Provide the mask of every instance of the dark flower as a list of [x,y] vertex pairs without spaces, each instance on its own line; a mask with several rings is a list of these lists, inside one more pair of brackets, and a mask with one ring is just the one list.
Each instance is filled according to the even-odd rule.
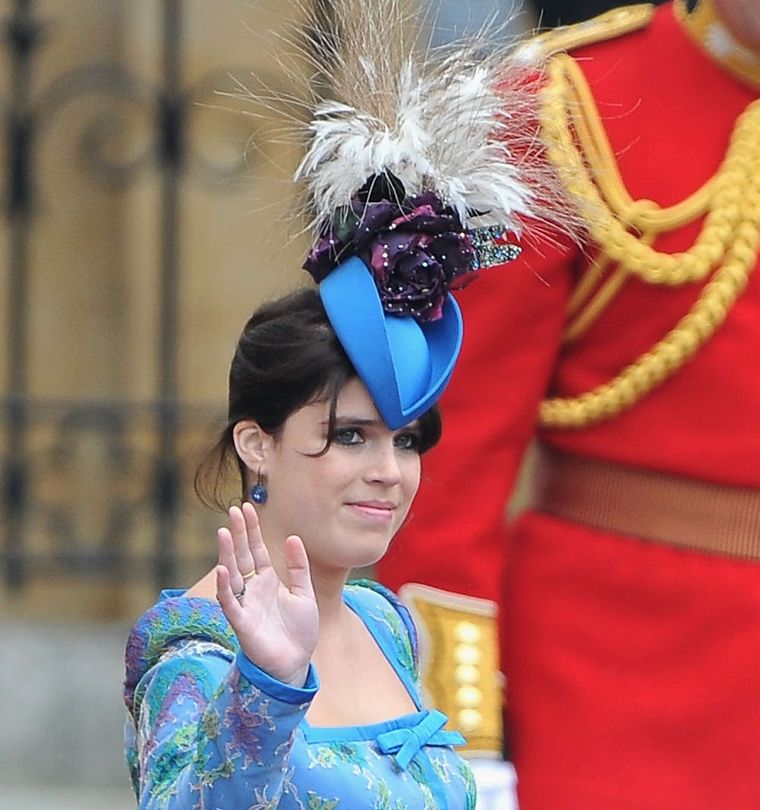
[[396,314],[411,315],[423,322],[441,318],[443,305],[449,290],[463,287],[477,275],[472,267],[474,248],[455,210],[445,206],[435,194],[427,192],[412,198],[404,196],[403,186],[397,178],[391,176],[385,179],[371,178],[352,200],[350,208],[341,210],[312,250],[304,266],[319,283],[333,268],[353,255],[359,256],[372,271],[385,311]]

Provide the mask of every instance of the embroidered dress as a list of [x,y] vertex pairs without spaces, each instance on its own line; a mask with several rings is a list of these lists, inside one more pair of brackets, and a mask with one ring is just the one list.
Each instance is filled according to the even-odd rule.
[[241,651],[236,638],[216,601],[185,597],[176,591],[164,591],[158,603],[144,614],[132,630],[127,644],[125,694],[129,717],[126,728],[126,753],[140,808],[212,808],[264,810],[362,810],[472,810],[475,806],[475,786],[469,767],[450,747],[464,741],[459,733],[443,730],[446,718],[441,712],[422,709],[418,681],[416,632],[407,611],[390,592],[375,583],[360,581],[345,587],[344,603],[361,618],[418,707],[415,713],[372,725],[326,728],[310,726],[304,716],[319,686],[313,667],[301,689],[278,682],[254,665]]

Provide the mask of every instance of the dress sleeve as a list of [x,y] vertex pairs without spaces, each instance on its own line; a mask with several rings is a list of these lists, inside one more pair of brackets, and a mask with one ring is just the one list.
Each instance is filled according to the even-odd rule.
[[570,291],[573,283],[577,253],[569,244],[526,245],[518,261],[484,270],[479,278],[456,295],[464,316],[464,345],[449,386],[440,403],[444,431],[439,445],[423,458],[423,481],[407,521],[386,557],[377,565],[378,578],[397,592],[406,582],[418,582],[455,592],[496,600],[499,591],[505,544],[505,511],[526,446],[534,433],[538,408],[546,393],[560,347]]
[[[128,648],[127,699],[134,742],[132,768],[139,805],[144,810],[204,807],[276,806],[287,785],[289,756],[298,727],[317,689],[315,672],[310,668],[306,684],[300,689],[278,682],[221,639],[209,640],[216,634],[197,621],[182,625],[182,617],[195,608],[190,603],[206,600],[172,599],[160,603],[143,617],[133,630]],[[129,663],[130,646],[141,646],[137,638],[153,633],[164,638],[163,650],[150,643],[141,673]],[[215,604],[210,610],[221,611]]]

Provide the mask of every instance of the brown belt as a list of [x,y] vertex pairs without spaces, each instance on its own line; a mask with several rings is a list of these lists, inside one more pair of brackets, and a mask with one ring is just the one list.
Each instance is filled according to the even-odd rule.
[[537,464],[535,508],[542,512],[599,529],[725,556],[760,561],[760,489],[743,488],[710,483],[563,453],[543,447]]

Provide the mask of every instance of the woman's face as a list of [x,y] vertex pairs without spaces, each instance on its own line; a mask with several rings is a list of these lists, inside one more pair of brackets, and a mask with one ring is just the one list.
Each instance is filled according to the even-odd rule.
[[313,568],[343,570],[372,564],[383,556],[391,540],[406,516],[419,485],[420,463],[416,422],[398,431],[391,431],[382,420],[362,382],[356,377],[343,386],[337,401],[335,430],[329,449],[322,455],[315,455],[323,449],[328,437],[329,403],[309,404],[290,415],[279,435],[268,443],[262,470],[266,475],[269,496],[265,506],[258,509],[264,537],[282,540],[291,533],[302,537]]

